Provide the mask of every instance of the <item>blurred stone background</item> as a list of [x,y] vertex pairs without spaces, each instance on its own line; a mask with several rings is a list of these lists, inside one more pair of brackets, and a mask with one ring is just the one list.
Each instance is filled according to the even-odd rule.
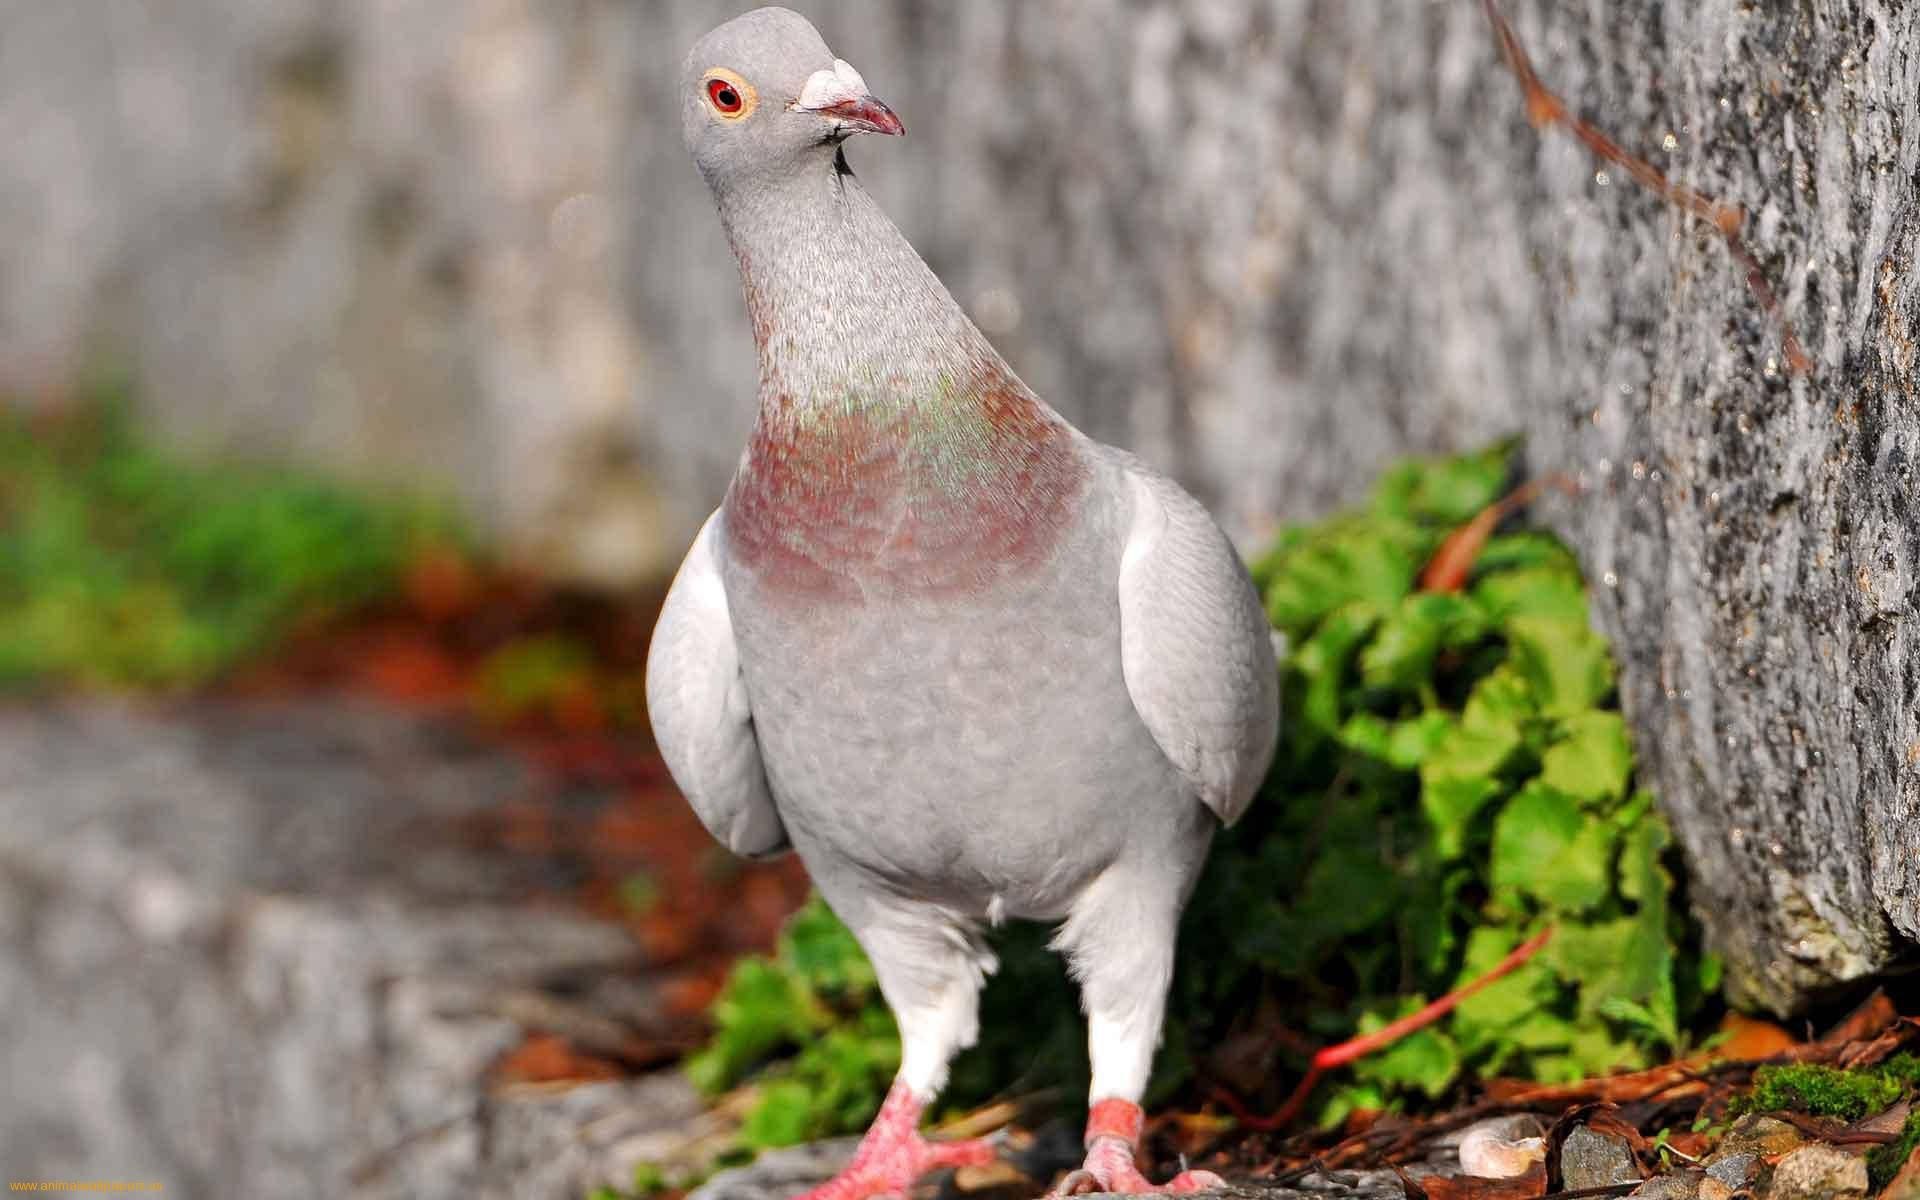
[[[1694,897],[1741,997],[1784,1010],[1892,962],[1920,932],[1920,538],[1915,508],[1920,13],[1896,0],[1811,0],[1792,6],[1509,0],[1543,75],[1579,109],[1685,182],[1737,204],[1817,367],[1800,379],[1779,368],[1780,340],[1716,237],[1599,165],[1563,133],[1536,134],[1470,0],[817,1],[808,15],[908,123],[905,141],[852,146],[853,166],[1031,384],[1092,435],[1131,446],[1191,484],[1243,539],[1353,498],[1392,457],[1526,433],[1532,470],[1570,472],[1585,490],[1541,508],[1586,560],[1648,765],[1695,867]],[[616,587],[664,571],[723,488],[750,419],[754,366],[731,260],[680,140],[673,90],[685,46],[743,5],[667,0],[124,0],[0,2],[0,393],[46,405],[103,362],[131,370],[149,426],[204,450],[291,456],[365,477],[456,492],[517,557],[586,582]]]

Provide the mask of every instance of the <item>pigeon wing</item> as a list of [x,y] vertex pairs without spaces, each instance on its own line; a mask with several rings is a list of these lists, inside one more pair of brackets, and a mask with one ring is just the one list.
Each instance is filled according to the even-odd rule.
[[1164,753],[1195,789],[1200,800],[1229,826],[1244,813],[1273,758],[1279,719],[1278,676],[1272,632],[1248,573],[1224,533],[1195,499],[1171,480],[1128,455],[1116,453],[1132,504],[1119,575],[1122,671],[1134,707]]
[[646,696],[656,743],[674,779],[707,829],[736,853],[750,857],[770,856],[788,848],[789,842],[764,771],[715,547],[720,516],[717,511],[704,525],[673,581],[655,628],[647,661]]

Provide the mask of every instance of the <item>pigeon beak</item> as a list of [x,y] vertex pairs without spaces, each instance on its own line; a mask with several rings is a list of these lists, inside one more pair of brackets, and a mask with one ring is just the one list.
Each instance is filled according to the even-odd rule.
[[840,137],[856,132],[869,132],[890,135],[904,135],[904,125],[892,110],[868,91],[865,82],[854,68],[843,60],[836,59],[832,69],[817,71],[808,80],[799,97],[790,107],[794,111],[811,113],[834,122],[833,136]]

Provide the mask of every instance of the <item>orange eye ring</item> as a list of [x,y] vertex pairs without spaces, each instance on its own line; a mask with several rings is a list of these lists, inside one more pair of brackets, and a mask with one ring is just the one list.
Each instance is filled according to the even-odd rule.
[[723,68],[712,68],[703,77],[702,92],[709,106],[719,118],[729,121],[742,121],[753,113],[758,101],[757,91],[739,75]]

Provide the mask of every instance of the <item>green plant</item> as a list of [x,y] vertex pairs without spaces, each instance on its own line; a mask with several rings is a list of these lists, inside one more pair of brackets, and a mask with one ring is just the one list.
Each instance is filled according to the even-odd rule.
[[1730,1101],[1729,1115],[1781,1111],[1791,1111],[1855,1122],[1884,1111],[1920,1086],[1920,1056],[1900,1054],[1877,1066],[1847,1069],[1822,1064],[1793,1063],[1764,1066],[1756,1070],[1751,1091]]
[[281,636],[300,620],[347,608],[396,589],[401,569],[424,544],[454,540],[453,523],[438,509],[409,501],[375,500],[303,472],[257,466],[195,466],[155,449],[133,433],[122,394],[109,388],[65,419],[32,421],[0,404],[0,690],[64,681],[95,685],[180,686],[202,681]]
[[[1589,625],[1586,591],[1574,556],[1550,535],[1529,530],[1490,537],[1460,590],[1422,590],[1419,575],[1448,537],[1497,500],[1509,477],[1510,446],[1480,454],[1400,465],[1385,475],[1365,508],[1285,532],[1252,569],[1274,624],[1289,640],[1282,664],[1286,727],[1273,771],[1248,817],[1220,837],[1188,911],[1154,1097],[1164,1097],[1196,1076],[1227,1077],[1218,1048],[1260,1041],[1278,1025],[1326,1042],[1372,1030],[1480,974],[1548,923],[1557,931],[1542,953],[1433,1024],[1360,1061],[1320,1092],[1320,1119],[1446,1091],[1466,1072],[1562,1080],[1642,1063],[1683,1043],[1689,1018],[1718,983],[1714,964],[1698,955],[1673,895],[1668,833],[1648,794],[1632,790],[1632,745],[1615,703],[1609,646]],[[859,1059],[861,1103],[824,1086],[825,1044],[837,1032],[887,1029],[878,994],[841,991],[841,1004],[811,1007],[788,996],[812,990],[785,945],[775,959],[743,961],[716,1009],[716,1040],[692,1065],[704,1087],[726,1087],[782,1053],[797,1050],[762,1088],[749,1139],[857,1130],[885,1085],[878,1058]],[[1083,1033],[1072,992],[1039,931],[1023,928],[998,939],[1002,969],[983,997],[982,1044],[956,1062],[948,1099],[961,1104],[1013,1085],[1084,1084]],[[1274,1080],[1275,1094],[1244,1097],[1270,1108],[1290,1074],[1262,1062],[1245,1074]],[[816,904],[797,923],[816,939],[831,916]],[[843,974],[856,947],[839,941]]]
[[694,1084],[711,1093],[732,1085],[761,1063],[778,1055],[779,1065],[761,1075],[759,1098],[742,1129],[742,1141],[751,1150],[784,1145],[859,1127],[876,1109],[899,1062],[898,1036],[880,997],[874,972],[855,940],[817,896],[790,919],[771,958],[750,957],[737,963],[713,1008],[714,1035],[706,1047],[688,1059],[685,1066]]
[[[1886,1111],[1901,1100],[1920,1098],[1920,1056],[1905,1052],[1873,1067],[1841,1068],[1823,1064],[1791,1063],[1762,1066],[1755,1071],[1752,1087],[1746,1094],[1734,1097],[1728,1105],[1728,1115],[1790,1111],[1853,1123]],[[1870,1150],[1867,1160],[1872,1191],[1879,1192],[1920,1147],[1920,1112],[1907,1117],[1897,1140]]]

